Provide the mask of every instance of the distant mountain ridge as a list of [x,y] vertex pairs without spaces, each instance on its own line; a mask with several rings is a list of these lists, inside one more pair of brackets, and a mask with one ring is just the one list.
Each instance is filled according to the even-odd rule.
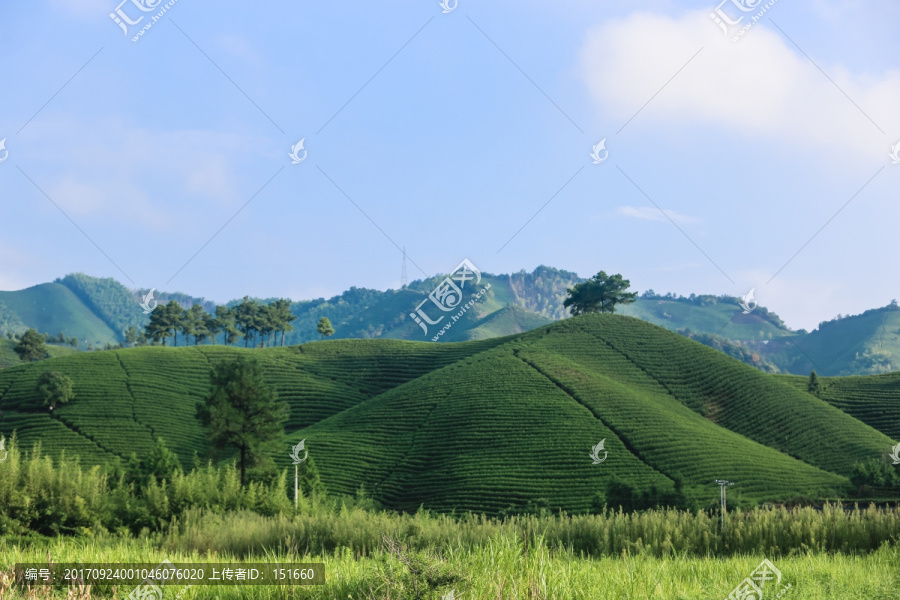
[[[900,310],[895,303],[854,316],[841,317],[823,323],[812,332],[790,330],[775,313],[760,305],[747,314],[741,308],[740,299],[732,296],[658,294],[648,289],[633,304],[618,307],[616,311],[675,331],[769,373],[806,374],[815,369],[821,376],[876,374],[900,370]],[[0,292],[0,334],[7,338],[33,327],[43,333],[78,338],[80,350],[122,344],[129,326],[142,331],[150,320],[139,304],[150,289],[131,290],[112,278],[96,278],[78,272],[25,290]],[[402,289],[377,290],[353,287],[337,296],[292,302],[291,311],[297,318],[284,343],[294,345],[319,339],[315,326],[321,317],[328,317],[335,328],[334,338],[383,338],[430,341],[434,334],[425,334],[409,315],[446,276],[440,275],[412,282]],[[440,337],[440,342],[475,340],[521,333],[567,317],[563,303],[568,288],[584,280],[575,273],[541,265],[532,271],[496,275],[482,272],[482,286],[490,284],[490,291]],[[186,308],[196,303],[212,314],[216,303],[184,293],[154,290],[154,299],[160,304],[174,300]],[[0,361],[0,367],[17,363],[8,353]],[[233,307],[240,302],[238,298],[226,304]],[[257,299],[264,304],[275,299]]]

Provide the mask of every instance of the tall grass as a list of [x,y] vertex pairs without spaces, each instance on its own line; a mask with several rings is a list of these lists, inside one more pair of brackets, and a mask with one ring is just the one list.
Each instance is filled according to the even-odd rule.
[[380,546],[383,534],[402,540],[415,550],[436,547],[470,550],[489,545],[498,538],[519,540],[528,546],[538,544],[583,556],[649,555],[658,557],[685,556],[729,556],[748,553],[782,556],[810,552],[841,553],[865,553],[900,542],[900,509],[857,508],[847,511],[829,504],[821,510],[806,507],[754,509],[730,513],[727,533],[721,535],[717,518],[702,512],[693,513],[673,510],[652,510],[635,514],[610,510],[598,515],[530,515],[499,519],[470,514],[456,517],[423,512],[402,515],[345,507],[339,510],[312,505],[302,514],[264,516],[248,512],[219,514],[190,509],[156,537],[162,547],[174,551],[200,551],[213,548],[244,556],[276,552],[330,553],[344,547],[363,557]]
[[20,452],[14,436],[8,443],[8,456],[0,465],[0,535],[21,535],[32,531],[45,535],[75,534],[96,535],[112,532],[131,533],[159,530],[176,516],[191,508],[202,508],[213,513],[235,510],[252,510],[259,514],[273,515],[293,510],[293,504],[286,495],[286,473],[269,484],[255,483],[241,488],[237,471],[233,465],[198,467],[188,473],[175,472],[167,480],[159,481],[151,477],[143,486],[130,483],[123,469],[102,470],[99,466],[84,469],[77,459],[63,453],[54,461],[43,452],[40,443],[36,443],[31,451]]
[[[460,600],[518,599],[523,600],[595,600],[600,597],[621,600],[722,600],[767,556],[758,554],[719,558],[698,558],[678,554],[666,557],[627,554],[600,558],[581,557],[572,552],[551,549],[539,541],[528,547],[521,540],[500,536],[477,548],[436,551],[435,562],[460,576],[456,582],[422,596],[422,600],[437,600],[452,588]],[[413,600],[396,578],[404,566],[390,553],[378,548],[366,557],[355,557],[348,549],[325,555],[270,554],[253,562],[325,562],[326,584],[319,586],[297,587],[253,586],[194,586],[183,592],[182,600],[291,598],[301,600]],[[785,600],[896,600],[900,586],[900,549],[886,547],[864,556],[835,555],[808,553],[773,560],[783,575],[782,585],[791,585]],[[29,545],[0,541],[0,570],[18,562],[46,562],[48,551],[55,562],[159,563],[165,558],[175,563],[230,562],[235,558],[224,552],[199,553],[161,550],[146,541],[120,540],[107,544],[62,538],[45,545]],[[41,589],[32,597],[15,588],[1,600],[17,600],[21,598],[66,598],[65,588],[43,596]],[[112,591],[95,588],[93,597],[113,598]],[[117,589],[115,598],[124,599],[131,591],[130,586]]]
[[343,500],[303,498],[297,511],[289,498],[284,474],[269,484],[257,483],[241,488],[234,467],[200,467],[186,474],[176,473],[163,483],[152,479],[139,490],[122,475],[104,473],[97,467],[82,469],[77,460],[62,456],[55,466],[37,445],[31,452],[20,453],[14,441],[9,445],[9,458],[0,464],[0,535],[65,534],[99,538],[110,535],[148,537],[166,550],[184,552],[224,551],[239,556],[263,555],[267,552],[331,553],[344,548],[363,558],[381,546],[383,534],[401,540],[414,550],[432,547],[472,550],[489,545],[495,539],[521,540],[527,547],[539,539],[549,548],[590,557],[618,556],[622,553],[657,556],[728,556],[750,552],[779,557],[800,552],[863,553],[900,541],[900,508],[868,508],[845,510],[829,504],[822,509],[773,507],[731,511],[726,534],[720,533],[717,514],[700,511],[654,510],[632,513],[607,509],[596,515],[551,514],[515,516],[502,519],[469,513],[461,515],[433,514],[427,511],[405,514],[373,510],[364,497]]

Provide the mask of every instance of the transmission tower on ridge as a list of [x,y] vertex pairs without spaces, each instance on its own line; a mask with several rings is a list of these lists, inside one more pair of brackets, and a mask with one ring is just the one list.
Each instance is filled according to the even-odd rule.
[[408,282],[407,265],[407,258],[405,250],[405,245],[403,251],[402,267],[401,276],[401,289],[407,286]]

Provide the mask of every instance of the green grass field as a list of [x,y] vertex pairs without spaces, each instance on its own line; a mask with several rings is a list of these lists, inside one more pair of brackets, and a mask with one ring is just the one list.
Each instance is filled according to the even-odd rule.
[[[612,517],[611,528],[631,540],[630,549],[611,554],[584,552],[548,532],[563,522],[553,517],[527,520],[519,527],[475,520],[453,522],[422,515],[400,518],[346,509],[336,516],[308,515],[293,518],[267,519],[245,515],[213,516],[197,520],[191,516],[171,534],[138,538],[106,537],[79,539],[66,538],[32,541],[0,540],[0,572],[10,573],[15,563],[76,563],[159,564],[166,560],[179,565],[209,566],[213,563],[266,563],[273,567],[289,563],[323,563],[326,583],[314,586],[191,586],[176,582],[166,587],[166,598],[294,598],[321,600],[338,598],[384,600],[438,599],[453,590],[455,598],[546,599],[722,600],[767,558],[781,574],[781,582],[766,585],[766,599],[787,588],[785,597],[806,600],[895,600],[900,586],[900,547],[884,545],[866,554],[828,553],[819,549],[824,540],[805,538],[812,546],[789,553],[747,552],[725,557],[704,556],[661,547],[641,549],[636,529],[645,520],[646,540],[660,543],[674,516],[649,515],[628,526],[628,517]],[[89,595],[71,596],[67,587],[34,589],[37,598],[125,598],[135,585],[94,587]],[[791,517],[793,526],[770,532],[773,540],[790,531],[812,533],[811,523],[825,524],[822,516]],[[304,545],[329,537],[341,538],[345,544],[328,550],[306,550]],[[35,598],[18,586],[3,593],[3,574],[0,574],[0,599]],[[414,567],[437,576],[431,585],[424,576],[412,577]],[[837,520],[859,525],[870,518],[865,512],[851,519]],[[582,537],[604,542],[597,532],[588,530]],[[369,547],[349,541],[370,535]],[[442,531],[441,543],[430,543],[428,537]],[[393,550],[382,540],[383,533],[396,543]],[[571,528],[590,526],[588,521]]]
[[[436,600],[453,589],[457,599],[490,598],[593,600],[600,597],[628,600],[722,600],[757,567],[764,557],[754,556],[719,559],[634,557],[589,559],[543,549],[525,555],[511,540],[502,540],[480,550],[448,553],[446,564],[450,570],[468,575],[465,583],[455,588],[445,587],[429,597]],[[170,593],[184,599],[253,599],[292,598],[309,600],[358,599],[397,599],[405,597],[390,587],[390,569],[400,570],[401,566],[380,554],[360,559],[340,554],[336,556],[271,556],[268,561],[274,567],[289,562],[324,563],[327,583],[320,586],[192,586],[176,585]],[[895,549],[864,556],[822,555],[788,557],[774,562],[783,575],[782,588],[789,587],[785,597],[800,600],[896,600],[900,581],[900,553]],[[93,546],[68,542],[49,551],[56,562],[159,563],[166,559],[180,565],[231,562],[230,557],[219,555],[204,558],[123,544],[117,547],[99,549]],[[0,561],[46,561],[46,553],[0,547]],[[135,586],[122,586],[114,595],[112,590],[93,597],[124,598]],[[64,586],[41,598],[72,598]],[[2,598],[12,600],[32,597],[18,588]]]

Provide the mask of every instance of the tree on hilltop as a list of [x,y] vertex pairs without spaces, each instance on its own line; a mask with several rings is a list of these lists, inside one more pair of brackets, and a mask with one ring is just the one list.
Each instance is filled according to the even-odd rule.
[[145,333],[148,339],[152,340],[156,343],[162,342],[163,347],[167,345],[167,339],[172,336],[171,327],[169,320],[169,314],[165,305],[158,307],[150,313],[150,320],[148,324],[145,328]]
[[291,312],[291,301],[288,299],[279,299],[272,304],[278,329],[281,333],[281,346],[285,346],[285,333],[293,330],[292,322],[299,318]]
[[133,326],[129,326],[125,333],[125,341],[130,347],[134,347],[138,342],[140,334],[138,330]]
[[163,308],[167,326],[171,329],[173,336],[173,346],[177,347],[177,342],[178,332],[184,328],[186,317],[186,311],[176,300],[170,300]]
[[190,336],[194,335],[194,345],[197,345],[199,341],[204,340],[209,337],[209,331],[206,318],[208,314],[200,304],[194,303],[189,310],[185,311],[181,329],[185,336],[185,345],[190,345]]
[[335,331],[330,321],[327,317],[322,317],[319,321],[317,326],[317,330],[320,336],[321,334],[323,341],[325,337],[329,337],[335,333]]
[[622,278],[621,274],[607,275],[604,271],[600,271],[597,275],[586,281],[567,289],[568,296],[563,304],[565,308],[569,308],[574,316],[589,313],[614,313],[616,304],[629,304],[635,301],[638,293],[627,291],[630,286],[630,281]]
[[37,361],[45,358],[48,356],[45,344],[45,337],[37,332],[35,329],[28,329],[22,336],[14,349],[22,361],[29,362]]
[[225,345],[230,345],[234,343],[238,337],[242,335],[236,326],[236,311],[226,306],[217,306],[215,312],[217,320],[219,324],[219,329],[223,334],[223,341]]
[[271,335],[278,330],[277,315],[273,304],[263,304],[259,306],[258,321],[258,329],[262,336],[262,340],[257,344],[261,347],[269,345]]
[[812,370],[809,378],[807,388],[808,392],[814,395],[818,396],[821,391],[821,385],[815,370]]
[[219,332],[222,331],[222,324],[217,317],[207,312],[204,312],[203,317],[203,324],[200,328],[200,341],[204,341],[211,339],[213,344],[216,344],[216,338]]
[[[170,300],[167,304],[158,306],[150,315],[150,321],[145,330],[146,337],[157,343],[161,341],[163,346],[167,346],[167,339],[174,336],[173,346],[177,346],[177,340],[178,332],[185,329],[186,312],[182,306],[175,300]],[[189,327],[188,331],[192,331]]]
[[235,309],[235,320],[237,329],[243,334],[245,341],[245,347],[249,346],[251,334],[255,335],[259,331],[260,325],[260,305],[256,300],[252,300],[246,295],[242,301]]

